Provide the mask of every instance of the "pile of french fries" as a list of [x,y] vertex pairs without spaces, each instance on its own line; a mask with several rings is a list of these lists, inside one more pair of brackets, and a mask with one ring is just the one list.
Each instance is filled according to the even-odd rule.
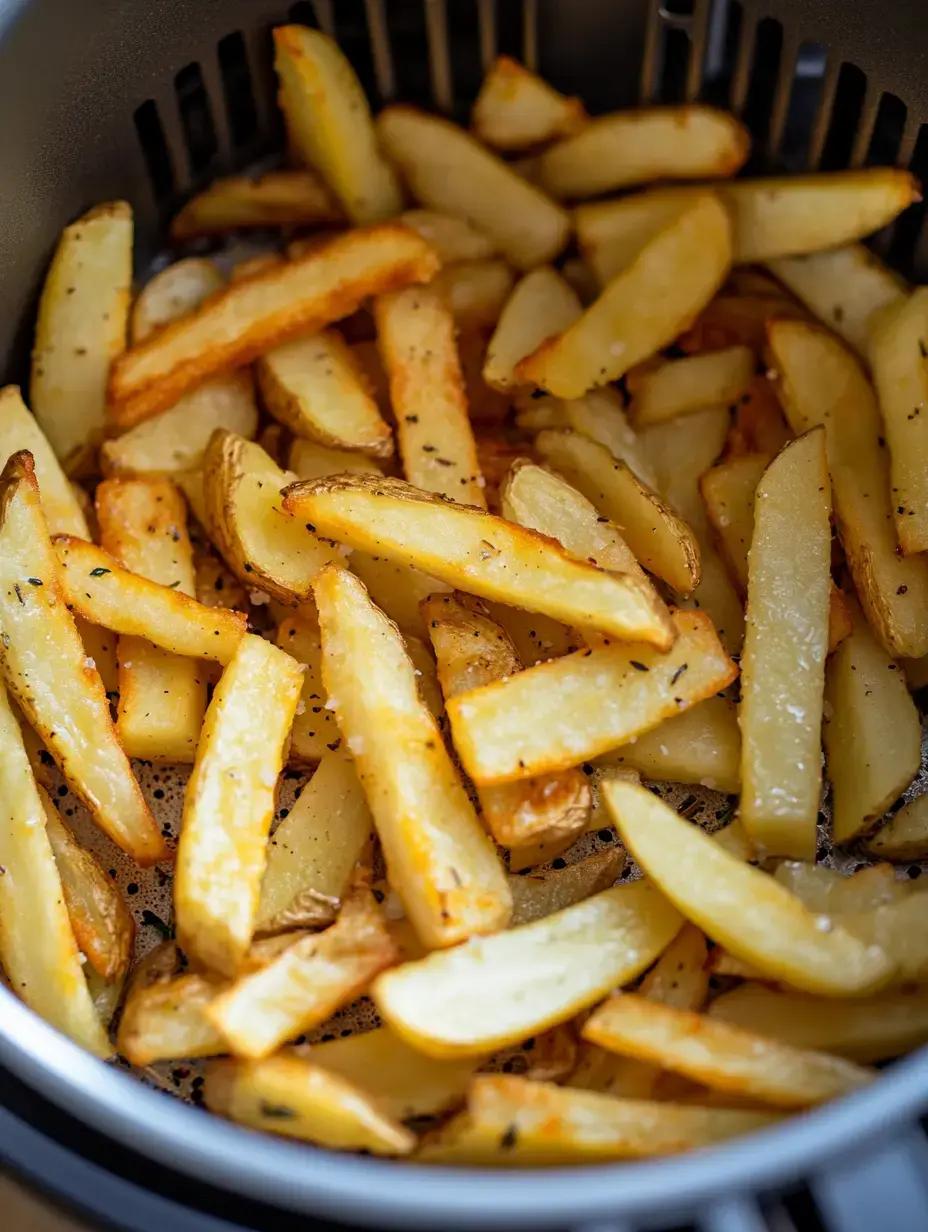
[[[437,1163],[518,1166],[640,1158],[707,1145],[865,1086],[879,1063],[928,1042],[928,896],[892,867],[928,857],[928,796],[902,798],[920,770],[921,722],[910,693],[928,679],[928,291],[913,291],[859,243],[919,197],[909,174],[885,168],[779,180],[736,179],[750,144],[736,119],[701,105],[588,117],[583,107],[507,58],[491,67],[467,130],[403,105],[373,116],[349,62],[324,34],[290,25],[274,33],[291,166],[258,179],[221,179],[182,208],[172,238],[195,246],[132,295],[132,212],[124,202],[98,206],[64,231],[40,301],[28,409],[16,387],[0,391],[0,963],[10,988],[39,1014],[102,1059],[119,1053],[135,1066],[206,1057],[205,1104],[242,1125],[322,1145]],[[173,864],[174,937],[134,960],[134,919],[113,880],[74,836],[46,790],[51,762],[109,840],[141,866]],[[131,758],[189,767],[179,840],[168,841],[137,781]],[[730,795],[729,824],[714,834],[672,809],[641,780],[709,787]],[[817,862],[824,747],[834,838],[878,861],[846,878]],[[256,227],[268,250],[225,273],[204,245]],[[361,997],[372,998],[382,1025],[368,1032],[306,1044]],[[280,778],[289,767],[307,778],[291,810],[273,828]],[[599,852],[576,858],[591,830],[604,836]],[[517,1048],[522,1072],[498,1072]]]

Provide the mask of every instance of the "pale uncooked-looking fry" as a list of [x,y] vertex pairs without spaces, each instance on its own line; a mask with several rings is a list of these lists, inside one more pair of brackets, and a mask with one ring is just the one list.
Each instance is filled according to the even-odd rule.
[[208,1109],[250,1128],[305,1141],[330,1149],[365,1151],[375,1155],[395,1156],[408,1154],[416,1146],[416,1135],[386,1114],[381,1102],[363,1086],[314,1063],[314,1054],[304,1057],[291,1052],[259,1061],[220,1060],[207,1067],[204,1096]]
[[665,361],[643,375],[640,380],[630,385],[632,394],[632,413],[635,426],[639,427],[710,407],[735,404],[747,390],[754,373],[755,359],[750,349],[742,345],[716,351]]
[[488,347],[483,375],[488,384],[500,390],[509,390],[518,384],[515,373],[516,365],[533,352],[548,338],[560,334],[579,318],[583,310],[578,296],[560,274],[549,266],[542,266],[525,275],[513,290],[503,309]]
[[871,855],[886,860],[902,862],[925,859],[928,854],[928,795],[921,795],[910,801],[881,826],[873,836],[864,842],[863,846]]
[[432,246],[437,253],[443,268],[464,261],[483,261],[496,255],[496,248],[490,238],[465,219],[449,213],[424,209],[410,209],[400,215],[400,221],[416,232]]
[[651,190],[593,203],[580,205],[573,210],[573,221],[581,251],[602,287],[630,265],[644,246],[657,232],[677,218],[687,204],[695,200],[703,190],[696,187]]
[[121,1002],[126,980],[122,977],[108,982],[91,967],[85,970],[86,983],[92,999],[95,1011],[104,1030],[108,1033]]
[[312,764],[320,761],[330,749],[338,747],[340,735],[333,710],[326,706],[327,697],[322,683],[321,664],[321,638],[315,617],[307,614],[301,609],[295,609],[291,617],[279,625],[275,639],[277,646],[305,667],[301,692],[301,706],[298,706],[291,733],[288,759],[291,764]]
[[748,558],[754,526],[754,505],[757,486],[771,459],[766,453],[746,453],[726,459],[705,472],[700,479],[700,491],[721,552],[734,582],[742,594],[746,594],[748,579]]
[[301,479],[312,479],[338,473],[383,474],[381,465],[371,457],[354,451],[330,448],[310,440],[296,438],[291,442],[287,458],[287,466]]
[[[646,881],[609,889],[546,918],[487,938],[475,938],[464,945],[382,974],[374,983],[373,994],[379,1010],[389,1026],[419,1050],[436,1057],[474,1056],[521,1040],[570,1017],[600,999],[608,990],[633,980],[666,948],[683,924],[679,913]],[[538,963],[553,974],[549,980],[537,979]]]
[[3,687],[0,683],[0,799],[3,803],[0,830],[0,862],[5,872],[0,878],[0,911],[4,920],[0,935],[0,959],[13,991],[38,1014],[98,1057],[108,1057],[112,1052],[98,1019],[83,974],[77,945],[63,894],[61,880],[45,824],[45,811],[34,781],[18,724]]
[[447,496],[456,501],[485,508],[486,503],[456,343],[454,318],[440,293],[431,287],[409,288],[378,297],[374,305],[381,359],[389,380],[391,404],[396,418],[398,443],[405,477],[419,488]]
[[886,982],[893,968],[890,959],[879,947],[862,943],[839,925],[826,932],[803,904],[768,875],[744,863],[711,838],[680,817],[646,789],[614,780],[603,785],[603,793],[622,837],[641,866],[684,915],[738,957],[773,978],[780,979],[806,991],[834,996],[863,994]]
[[277,170],[255,178],[240,176],[217,179],[186,203],[172,221],[170,230],[173,240],[186,240],[195,237],[254,227],[305,226],[338,221],[343,217],[329,192],[316,174],[307,170]]
[[817,821],[821,790],[821,736],[828,629],[831,546],[831,487],[826,461],[824,428],[816,428],[785,447],[764,473],[757,490],[747,596],[747,626],[742,664],[742,700],[741,817],[755,846],[769,855],[814,859],[817,841]]
[[189,257],[171,264],[147,282],[138,295],[132,307],[129,326],[129,337],[132,345],[137,345],[170,322],[198,307],[208,296],[221,289],[225,281],[222,272],[214,261],[205,257]]
[[829,914],[869,911],[907,897],[912,887],[911,883],[898,881],[891,864],[883,863],[862,868],[847,877],[830,868],[804,861],[782,861],[774,872],[775,879],[799,898],[811,911]]
[[393,451],[392,433],[367,387],[366,380],[350,348],[335,329],[296,338],[264,353],[254,367],[264,404],[271,415],[297,435],[337,448],[353,449],[379,456],[390,456]]
[[[454,944],[474,934],[504,927],[512,908],[505,877],[489,839],[485,835],[443,743],[436,721],[420,698],[413,666],[397,630],[370,600],[362,584],[346,570],[330,565],[318,576],[315,591],[323,643],[323,679],[370,806],[384,850],[389,874],[423,943],[436,948]],[[367,665],[363,680],[354,668],[360,660]]]
[[457,263],[440,271],[432,281],[432,285],[448,304],[457,327],[463,333],[493,330],[513,289],[515,279],[510,267],[503,259]]
[[88,660],[67,604],[57,557],[49,539],[30,453],[21,451],[9,459],[0,480],[0,669],[8,688],[98,825],[139,863],[146,866],[168,858],[170,854],[133,775],[126,756],[117,739],[104,688],[94,664]]
[[32,454],[44,512],[50,534],[72,534],[82,538],[90,538],[87,520],[80,503],[55,454],[34,416],[27,409],[17,386],[9,385],[0,389],[0,459],[4,460],[20,450],[27,450]]
[[680,335],[712,297],[723,280],[731,262],[730,220],[719,198],[708,191],[690,202],[669,225],[654,236],[625,271],[616,276],[579,320],[557,338],[543,343],[534,353],[516,366],[516,378],[567,398],[577,398],[591,388],[613,381]]
[[513,875],[508,879],[513,899],[513,913],[510,926],[515,927],[547,917],[611,887],[622,873],[626,861],[625,853],[619,848],[614,847],[596,853],[563,869],[553,869],[547,872]]
[[914,892],[868,909],[836,914],[833,919],[836,924],[855,936],[863,943],[878,948],[888,955],[893,964],[892,984],[902,986],[914,983],[923,984],[928,976],[928,892]]
[[659,1004],[636,995],[618,994],[599,1006],[583,1027],[583,1037],[615,1052],[658,1064],[716,1089],[736,1093],[784,1108],[804,1108],[846,1094],[872,1082],[876,1074],[853,1063],[827,1054],[800,1049],[695,1012]]
[[44,285],[38,312],[30,385],[29,400],[39,425],[69,475],[86,467],[104,434],[106,419],[106,387],[111,365],[125,350],[132,275],[133,216],[130,206],[125,201],[98,205],[63,231]]
[[892,514],[888,457],[879,442],[883,431],[875,395],[857,359],[835,338],[822,328],[799,321],[776,320],[767,325],[773,363],[780,374],[780,388],[784,409],[794,431],[800,433],[822,423],[825,427],[837,527],[856,588],[869,622],[889,653],[916,658],[928,653],[928,564],[922,556],[900,559]]
[[574,133],[587,123],[587,115],[580,99],[562,95],[541,78],[510,57],[499,55],[487,72],[472,111],[471,120],[475,132],[482,141],[496,149],[507,151],[525,150]]
[[673,643],[673,631],[665,609],[655,603],[652,587],[632,576],[611,574],[569,556],[558,543],[473,507],[461,506],[397,480],[361,476],[338,476],[288,487],[284,506],[299,523],[357,549],[390,557],[481,597],[541,612],[570,624],[588,626],[618,638],[643,640],[665,649]]
[[126,635],[142,637],[175,654],[208,659],[224,663],[230,660],[246,630],[247,620],[243,613],[205,606],[176,589],[155,582],[122,568],[113,556],[93,544],[67,536],[56,536],[54,546],[60,570],[60,588],[65,601],[74,612],[85,620]]
[[850,636],[841,644],[829,662],[826,675],[826,693],[829,709],[824,728],[827,773],[833,787],[833,823],[835,843],[845,843],[873,824],[902,793],[917,773],[921,759],[921,720],[909,694],[901,668],[879,644],[863,618],[857,603],[849,599],[854,628]]
[[419,236],[401,225],[388,223],[350,232],[301,257],[222,290],[195,310],[129,351],[113,368],[110,379],[110,412],[115,425],[125,429],[170,407],[189,389],[218,372],[244,364],[299,334],[314,332],[353,312],[367,297],[412,282],[428,280],[437,270],[437,256]]
[[378,135],[389,158],[396,164],[415,197],[427,207],[463,217],[488,236],[500,252],[520,268],[528,269],[553,259],[566,244],[570,225],[566,212],[456,125],[407,106],[391,105],[381,112],[377,121]]

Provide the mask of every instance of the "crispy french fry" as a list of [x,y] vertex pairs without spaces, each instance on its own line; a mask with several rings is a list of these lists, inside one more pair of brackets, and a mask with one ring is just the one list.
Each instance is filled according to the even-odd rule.
[[205,257],[190,257],[172,263],[145,284],[133,304],[129,324],[129,336],[132,345],[138,345],[169,323],[198,307],[207,297],[221,289],[225,280],[221,271],[214,261]]
[[0,389],[0,456],[4,461],[19,450],[27,450],[33,455],[36,477],[40,487],[42,505],[49,531],[52,535],[62,533],[90,539],[87,519],[77,497],[58,460],[36,419],[27,409],[17,386],[9,385]]
[[865,945],[839,925],[825,932],[802,903],[770,877],[748,865],[673,812],[646,789],[616,780],[603,784],[603,793],[622,837],[642,868],[688,918],[738,957],[769,975],[806,991],[835,996],[867,993],[888,979],[892,969],[890,959],[878,947]]
[[910,801],[881,826],[879,830],[862,845],[874,857],[892,861],[905,862],[924,859],[928,854],[928,796],[921,795]]
[[481,140],[493,148],[506,151],[522,150],[573,134],[589,121],[580,99],[565,97],[521,64],[507,56],[498,56],[486,75],[473,108],[471,119],[474,131]]
[[748,554],[754,529],[754,508],[757,486],[771,459],[766,453],[745,453],[725,460],[705,472],[699,480],[700,491],[721,552],[733,580],[741,594],[747,594],[748,574]]
[[310,440],[295,438],[290,445],[287,461],[288,467],[301,479],[313,479],[340,473],[383,474],[382,466],[368,455],[352,451],[330,448]]
[[513,913],[510,923],[511,927],[532,923],[571,906],[613,886],[621,874],[625,864],[625,852],[614,847],[595,854],[562,869],[554,869],[547,872],[510,876],[509,883],[513,899]]
[[502,311],[513,289],[515,279],[508,264],[501,260],[459,262],[440,271],[433,280],[434,288],[447,302],[458,329],[463,332],[492,330],[497,325]]
[[242,365],[298,335],[314,332],[351,313],[366,297],[415,281],[427,281],[437,270],[437,256],[419,236],[398,224],[384,224],[350,232],[295,260],[222,290],[193,312],[172,323],[128,352],[113,368],[110,380],[110,412],[114,423],[123,430],[173,405],[187,390],[219,372]]
[[426,207],[462,217],[488,236],[496,248],[519,268],[528,269],[553,259],[566,244],[570,225],[567,213],[461,129],[447,121],[406,106],[392,105],[381,111],[377,121],[378,134],[386,154],[398,168],[416,198]]
[[488,384],[500,390],[508,390],[517,385],[515,370],[518,363],[537,349],[547,338],[560,334],[579,318],[583,310],[579,298],[562,276],[549,266],[540,266],[521,279],[506,302],[489,345],[483,375]]
[[284,506],[301,523],[354,548],[383,555],[402,564],[411,565],[464,590],[492,600],[536,610],[571,624],[591,627],[620,638],[640,639],[665,649],[673,643],[673,631],[665,611],[655,604],[651,587],[632,576],[611,574],[569,556],[558,543],[473,507],[460,506],[396,480],[361,476],[339,477],[294,485],[287,489]]
[[9,459],[0,480],[0,669],[11,693],[97,824],[139,863],[145,866],[169,858],[169,852],[117,739],[103,685],[94,665],[89,662],[66,602],[57,557],[49,539],[30,453],[21,451]]
[[172,221],[170,234],[174,240],[181,241],[201,236],[254,227],[306,226],[339,221],[342,216],[331,195],[315,173],[307,170],[279,170],[254,178],[236,176],[216,180],[186,203]]
[[[663,951],[679,930],[683,921],[675,909],[646,881],[609,889],[555,914],[489,938],[474,938],[467,944],[380,975],[372,986],[378,1009],[391,1028],[427,1055],[441,1057],[473,1056],[514,1043],[566,1019],[599,1000],[611,988],[631,981]],[[543,982],[537,979],[537,962],[557,976]]]
[[292,658],[257,636],[245,635],[222,676],[209,707],[186,792],[174,887],[175,917],[178,937],[186,954],[208,968],[228,977],[235,975],[247,951],[256,922],[266,857],[267,838],[274,811],[276,784],[301,687],[302,669]]
[[862,868],[850,876],[844,876],[829,868],[804,861],[784,861],[779,864],[774,873],[776,880],[802,901],[811,911],[829,914],[868,911],[908,896],[912,884],[897,880],[892,866],[884,863]]
[[279,625],[275,639],[277,646],[305,666],[300,701],[290,735],[289,762],[299,764],[313,764],[320,761],[333,746],[337,749],[340,735],[333,710],[327,706],[321,671],[321,640],[317,622],[314,617],[307,618],[300,609],[295,609],[291,616]]
[[87,467],[104,433],[106,414],[106,384],[111,365],[125,350],[132,274],[133,217],[129,204],[120,201],[97,206],[63,231],[43,289],[36,326],[29,400],[37,422],[69,475]]
[[483,261],[496,255],[496,249],[491,239],[465,219],[450,213],[424,209],[412,209],[404,212],[400,217],[400,221],[416,232],[431,245],[438,255],[443,268],[463,261]]
[[381,359],[389,380],[391,403],[397,420],[397,436],[405,477],[419,488],[447,496],[456,501],[485,508],[484,482],[480,473],[456,342],[454,318],[440,292],[430,287],[404,289],[377,298],[374,308]]
[[600,286],[604,286],[633,263],[642,248],[661,230],[677,219],[685,207],[697,199],[703,190],[696,187],[651,190],[602,201],[579,205],[573,211],[573,221],[582,253],[598,280]]
[[665,361],[646,374],[633,390],[632,410],[635,426],[640,427],[706,408],[736,403],[749,387],[754,373],[754,356],[748,347],[736,346],[703,354]]
[[902,793],[917,773],[921,760],[921,722],[901,670],[874,637],[854,600],[848,600],[854,625],[852,634],[840,645],[828,664],[826,676],[826,697],[829,707],[824,729],[827,773],[833,787],[833,826],[835,843],[847,842],[871,826]]
[[133,1064],[143,1066],[162,1059],[195,1058],[214,1055],[227,1051],[227,1045],[222,1036],[206,1018],[203,1011],[222,989],[222,983],[205,975],[191,972],[180,974],[180,956],[175,942],[167,942],[150,953],[134,970],[128,985],[117,1037],[117,1050]]

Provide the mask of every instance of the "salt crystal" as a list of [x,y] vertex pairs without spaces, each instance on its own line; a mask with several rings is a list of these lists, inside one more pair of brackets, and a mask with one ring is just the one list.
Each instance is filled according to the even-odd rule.
[[94,670],[96,666],[95,661],[92,657],[87,656],[84,660],[84,667],[90,670]]
[[270,603],[270,595],[260,590],[254,590],[249,592],[249,598],[252,605],[258,606],[268,604]]

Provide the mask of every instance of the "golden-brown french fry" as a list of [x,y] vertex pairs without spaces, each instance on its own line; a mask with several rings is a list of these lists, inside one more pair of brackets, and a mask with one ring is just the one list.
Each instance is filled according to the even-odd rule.
[[509,876],[509,884],[513,899],[513,913],[510,923],[511,927],[528,924],[558,912],[613,886],[621,874],[625,864],[625,853],[619,848],[613,847],[597,853],[562,869],[555,869],[545,872]]
[[0,456],[4,461],[19,450],[27,450],[32,454],[46,520],[50,534],[71,534],[84,538],[90,538],[87,519],[76,494],[68,480],[51,446],[42,431],[36,419],[27,409],[17,386],[9,385],[0,389]]
[[289,762],[299,764],[313,764],[320,761],[330,749],[338,747],[340,735],[333,710],[326,706],[327,697],[322,683],[321,664],[321,641],[318,625],[313,615],[308,616],[300,609],[295,609],[289,619],[285,619],[277,628],[276,645],[305,667],[300,700],[290,735]]
[[633,390],[632,413],[636,428],[707,408],[736,403],[749,387],[754,373],[754,356],[748,347],[735,346],[717,351],[665,361],[645,374]]
[[426,281],[437,271],[437,256],[420,237],[405,227],[389,223],[349,232],[300,258],[228,287],[131,350],[113,366],[110,381],[110,413],[115,426],[125,429],[173,405],[187,390],[219,372],[242,365],[299,334],[314,332],[349,314],[369,296],[415,281]]
[[905,862],[924,859],[928,854],[928,796],[922,795],[910,801],[881,826],[879,830],[862,845],[875,857],[892,861]]
[[503,627],[514,646],[521,662],[527,667],[576,651],[582,643],[577,632],[546,616],[497,603],[487,602],[486,606],[493,619]]
[[[609,889],[541,920],[486,938],[475,938],[464,945],[384,973],[374,982],[373,993],[379,1011],[392,1029],[425,1054],[438,1057],[473,1056],[514,1043],[569,1018],[600,999],[607,990],[632,980],[663,951],[683,925],[679,913],[646,881]],[[554,974],[550,980],[537,980],[537,962]]]
[[434,288],[448,304],[458,329],[463,332],[487,331],[494,329],[513,288],[515,280],[510,266],[504,260],[489,260],[457,263],[440,271],[433,280]]
[[897,880],[892,865],[884,863],[862,868],[850,876],[844,876],[832,869],[809,862],[797,861],[782,861],[773,872],[776,880],[802,901],[812,911],[831,915],[854,912],[866,912],[907,897],[912,888],[911,883]]
[[301,687],[302,669],[291,657],[257,636],[245,635],[221,678],[208,708],[192,774],[187,784],[174,887],[175,918],[178,938],[186,954],[207,968],[229,977],[235,975],[247,951],[256,921],[266,858],[267,838],[274,812],[276,784]]
[[443,268],[464,261],[483,261],[496,255],[496,249],[491,239],[465,219],[450,213],[424,209],[412,209],[404,212],[400,217],[400,221],[416,232],[431,245],[438,255]]
[[397,421],[397,436],[405,477],[419,488],[447,496],[452,500],[485,508],[484,482],[480,473],[456,342],[454,318],[440,292],[431,287],[409,288],[378,297],[374,306],[381,359],[389,380],[391,404]]
[[222,983],[202,974],[191,972],[180,973],[180,956],[175,942],[168,942],[151,952],[134,970],[128,985],[117,1036],[117,1048],[134,1065],[145,1066],[159,1060],[190,1059],[224,1053],[229,1048],[221,1035],[202,1012],[224,987]]
[[633,263],[642,248],[662,229],[675,220],[686,206],[696,200],[703,190],[697,186],[651,190],[577,206],[572,212],[574,226],[582,253],[599,282],[603,287]]
[[493,387],[505,391],[517,385],[515,370],[518,363],[532,353],[548,338],[560,334],[579,318],[583,309],[578,296],[561,275],[549,266],[542,266],[523,276],[505,303],[489,345],[483,372],[484,379]]
[[[494,849],[483,831],[443,743],[435,720],[418,693],[415,671],[397,630],[370,600],[361,582],[346,570],[330,565],[318,576],[315,591],[323,642],[323,679],[369,803],[384,850],[388,872],[422,941],[433,948],[452,945],[473,934],[504,928],[511,911],[509,891]],[[367,665],[363,680],[354,665],[361,660]]]
[[86,467],[104,434],[106,415],[106,385],[111,365],[125,350],[132,275],[133,216],[129,204],[120,201],[97,206],[64,230],[48,272],[39,307],[33,353],[29,401],[41,429],[69,475]]
[[361,579],[373,600],[400,629],[407,638],[411,636],[427,642],[428,633],[420,611],[421,601],[433,592],[454,589],[415,568],[384,557],[371,555],[365,552],[353,551],[349,558],[350,569]]
[[721,552],[733,580],[741,594],[747,594],[748,574],[748,558],[754,527],[754,508],[757,486],[771,459],[766,453],[744,453],[724,460],[704,473],[699,482],[700,491]]
[[648,875],[689,919],[735,955],[771,977],[784,980],[805,991],[834,996],[862,994],[886,982],[892,970],[890,959],[878,947],[865,945],[839,925],[825,932],[804,905],[768,875],[746,864],[708,836],[676,814],[646,789],[615,780],[603,784],[603,793],[623,840]]
[[129,337],[132,345],[139,344],[170,322],[198,307],[207,297],[221,289],[225,281],[222,273],[214,261],[205,257],[190,257],[172,263],[148,281],[139,293],[132,307],[129,325]]
[[290,445],[287,460],[288,467],[301,479],[313,479],[340,473],[383,474],[380,464],[367,455],[353,451],[330,448],[310,440],[295,438]]
[[308,170],[277,170],[255,178],[240,176],[217,179],[186,203],[174,218],[170,227],[172,239],[181,241],[201,236],[254,227],[306,226],[339,221],[342,215],[331,195],[317,175]]
[[489,146],[502,151],[523,150],[574,134],[589,121],[580,99],[566,97],[555,90],[546,82],[510,57],[501,55],[496,58],[485,77],[472,111],[471,122],[476,135]]
[[567,213],[461,129],[447,121],[406,106],[392,105],[381,111],[377,121],[378,134],[386,154],[398,168],[417,200],[427,207],[464,218],[489,237],[496,248],[519,268],[527,269],[552,260],[566,244],[570,225]]
[[360,476],[339,476],[289,486],[283,506],[314,533],[326,534],[355,549],[384,555],[482,597],[542,612],[573,625],[588,626],[620,638],[643,640],[665,649],[673,643],[673,629],[664,610],[655,604],[652,588],[635,577],[611,574],[571,557],[555,542],[473,507],[460,506],[397,480]]
[[88,659],[67,605],[57,557],[49,539],[30,453],[22,451],[9,458],[0,480],[0,668],[11,693],[97,824],[139,863],[146,866],[168,858],[169,853],[116,736],[105,691],[95,666]]

